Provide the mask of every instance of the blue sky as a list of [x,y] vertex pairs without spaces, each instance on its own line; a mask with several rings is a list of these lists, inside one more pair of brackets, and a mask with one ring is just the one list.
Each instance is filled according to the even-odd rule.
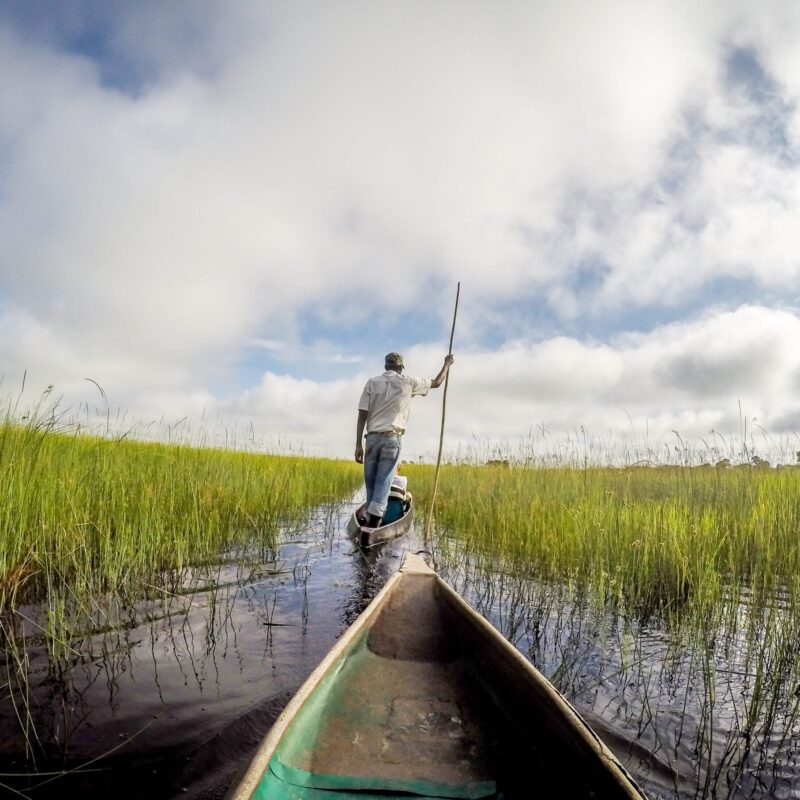
[[[28,370],[30,391],[55,383],[70,407],[78,408],[92,376],[106,388],[110,403],[141,420],[212,416],[315,452],[348,456],[359,388],[390,349],[407,352],[410,372],[434,375],[446,349],[456,281],[463,282],[448,437],[453,447],[518,446],[538,424],[567,437],[582,426],[602,440],[682,434],[688,440],[739,431],[739,406],[785,444],[793,441],[800,358],[790,346],[800,328],[800,56],[800,11],[791,3],[627,3],[454,3],[227,4],[206,0],[188,5],[153,2],[0,2],[0,66],[7,77],[0,99],[0,351],[7,388]],[[418,401],[407,440],[408,453],[428,455],[437,439],[438,401]]]

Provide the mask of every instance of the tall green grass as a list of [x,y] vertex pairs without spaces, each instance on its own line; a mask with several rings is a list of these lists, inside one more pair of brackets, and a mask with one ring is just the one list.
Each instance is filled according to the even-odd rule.
[[[800,468],[765,469],[746,466],[733,468],[641,467],[627,468],[512,468],[464,465],[443,467],[436,501],[435,518],[439,533],[452,532],[466,551],[486,555],[499,566],[536,575],[541,580],[565,581],[592,587],[598,595],[623,604],[630,612],[651,613],[660,609],[677,613],[689,608],[707,613],[744,584],[764,598],[786,589],[796,597],[800,576]],[[422,507],[427,507],[430,476],[428,467],[410,466],[406,469]]]
[[35,421],[23,426],[8,421],[0,426],[0,613],[21,602],[42,599],[60,585],[73,597],[95,597],[107,593],[141,592],[143,584],[155,584],[189,565],[219,558],[224,551],[240,552],[254,544],[274,546],[280,524],[296,521],[314,505],[340,500],[354,491],[362,479],[358,465],[323,459],[265,455],[173,445],[151,444],[56,432],[48,422]]
[[[613,724],[633,733],[690,788],[681,789],[676,776],[675,796],[723,797],[756,796],[775,796],[771,788],[796,773],[796,743],[800,734],[800,661],[796,658],[800,628],[800,468],[659,466],[623,468],[521,467],[454,465],[443,467],[437,494],[431,547],[446,578],[468,589],[481,610],[493,609],[507,637],[536,649],[541,638],[576,644],[578,652],[564,652],[548,674],[555,684],[591,712],[614,713]],[[433,469],[410,465],[405,468],[420,509],[427,508]],[[617,689],[619,699],[594,707],[596,690],[583,688],[588,675]]]
[[47,649],[49,669],[56,679],[69,674],[70,665],[81,660],[92,634],[125,625],[124,615],[136,616],[134,609],[147,597],[171,597],[184,590],[184,581],[223,561],[234,560],[243,565],[256,562],[277,545],[281,526],[298,526],[316,507],[348,498],[361,482],[361,469],[355,463],[131,441],[120,438],[89,436],[63,429],[56,413],[34,413],[24,422],[9,414],[0,426],[0,649],[4,656],[3,684],[7,711],[14,712],[30,758],[38,752],[37,733],[30,707],[29,665],[31,645]]

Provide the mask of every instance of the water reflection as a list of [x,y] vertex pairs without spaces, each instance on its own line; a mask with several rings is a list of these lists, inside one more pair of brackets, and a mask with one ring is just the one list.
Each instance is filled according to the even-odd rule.
[[487,617],[558,687],[602,737],[651,796],[667,798],[795,798],[800,796],[798,690],[796,649],[797,635],[788,609],[781,607],[780,597],[764,608],[742,592],[736,594],[735,621],[713,618],[705,629],[676,631],[653,619],[644,622],[628,619],[570,586],[542,584],[529,576],[503,575],[483,560],[460,553],[457,544],[443,542],[436,555],[440,574]]
[[[57,653],[37,639],[44,609],[29,607],[3,625],[7,632],[3,676],[6,687],[0,702],[0,783],[35,799],[74,792],[90,796],[140,797],[221,796],[294,691],[397,568],[404,552],[424,549],[415,532],[362,554],[345,530],[353,505],[323,510],[303,530],[287,531],[279,547],[247,555],[229,554],[216,565],[196,565],[184,573],[178,590],[149,587],[149,596],[130,607],[118,600],[87,611],[84,636],[72,637]],[[711,620],[701,636],[676,633],[657,620],[638,621],[619,615],[578,590],[500,571],[443,539],[431,554],[435,567],[469,602],[492,621],[577,707],[653,798],[787,798],[800,796],[800,695],[796,649],[800,636],[780,596],[765,606],[738,589],[730,618]],[[8,774],[41,771],[33,779]]]
[[[198,565],[185,572],[177,592],[151,586],[151,596],[130,609],[114,601],[85,618],[86,635],[71,639],[61,655],[48,651],[37,637],[46,609],[29,607],[15,621],[14,636],[6,639],[4,675],[12,688],[0,698],[0,734],[1,782],[31,797],[50,797],[70,790],[98,796],[114,786],[115,796],[173,796],[183,787],[191,794],[196,783],[206,794],[221,766],[219,756],[200,755],[203,744],[236,755],[215,778],[225,788],[232,777],[230,766],[245,761],[282,706],[396,568],[404,549],[414,543],[413,537],[366,559],[345,533],[352,506],[324,510],[302,530],[287,532],[278,550],[250,554],[246,564],[235,554],[216,565]],[[89,765],[66,776],[25,779],[7,773],[54,772]],[[10,651],[11,642],[25,651],[16,659]],[[120,771],[133,775],[133,782],[119,782]],[[197,773],[187,776],[186,763],[193,764]]]

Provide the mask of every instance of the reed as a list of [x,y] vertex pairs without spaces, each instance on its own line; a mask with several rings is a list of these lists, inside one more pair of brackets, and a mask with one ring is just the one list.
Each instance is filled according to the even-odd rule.
[[93,634],[126,626],[146,599],[182,596],[188,587],[203,584],[219,563],[237,562],[245,573],[271,557],[282,530],[304,525],[316,508],[349,498],[362,481],[358,464],[283,455],[266,455],[234,450],[132,441],[124,436],[86,436],[78,425],[64,421],[53,404],[22,416],[10,409],[0,427],[0,646],[5,668],[0,675],[8,710],[14,714],[32,764],[41,749],[31,710],[30,653],[45,650],[51,679],[58,681],[85,657]]
[[[637,775],[674,775],[674,797],[773,797],[796,780],[796,743],[800,730],[800,663],[796,657],[800,617],[800,468],[652,466],[648,467],[482,466],[461,464],[444,467],[439,480],[433,543],[438,568],[583,711],[602,716],[636,739],[633,748],[653,764]],[[404,470],[423,508],[432,482],[432,468],[408,465]],[[661,777],[653,786],[654,796],[671,796]]]
[[189,565],[217,560],[223,553],[235,558],[254,546],[275,546],[279,526],[298,522],[312,506],[338,501],[352,493],[361,481],[359,466],[330,460],[268,455],[185,446],[145,443],[57,432],[54,426],[38,419],[23,426],[7,421],[0,426],[0,614],[20,604],[52,597],[58,586],[71,602],[107,594],[141,594],[145,585],[164,584]]
[[[544,581],[561,581],[592,587],[596,595],[619,604],[628,612],[647,615],[658,612],[669,615],[708,614],[745,585],[761,599],[787,589],[794,599],[800,564],[800,468],[764,469],[747,466],[723,469],[674,466],[618,468],[508,468],[500,466],[449,465],[442,470],[436,513],[438,534],[452,534],[466,551],[489,557],[499,569],[527,572]],[[430,482],[429,467],[409,466],[406,470],[423,505]]]

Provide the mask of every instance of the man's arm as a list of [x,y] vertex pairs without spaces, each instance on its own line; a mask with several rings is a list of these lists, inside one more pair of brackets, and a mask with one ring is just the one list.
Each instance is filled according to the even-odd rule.
[[431,382],[431,388],[438,388],[444,381],[450,367],[454,361],[454,358],[451,354],[445,357],[443,366],[439,373]]
[[363,463],[363,458],[364,456],[362,442],[363,434],[368,415],[368,411],[359,409],[356,430],[356,436],[355,459],[356,463]]

